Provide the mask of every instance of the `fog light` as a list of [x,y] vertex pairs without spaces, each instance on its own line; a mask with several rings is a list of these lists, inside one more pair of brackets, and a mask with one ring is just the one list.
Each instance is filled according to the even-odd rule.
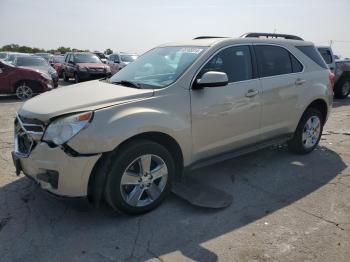
[[57,171],[49,170],[44,170],[44,172],[37,175],[37,179],[45,182],[50,184],[53,187],[51,188],[57,189],[58,187],[59,173]]

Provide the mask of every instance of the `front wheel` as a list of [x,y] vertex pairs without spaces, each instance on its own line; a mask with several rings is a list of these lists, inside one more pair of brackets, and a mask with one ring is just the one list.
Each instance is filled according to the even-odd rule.
[[64,70],[62,72],[62,76],[64,81],[67,82],[69,81],[69,78]]
[[171,185],[175,171],[175,166],[173,158],[169,152],[161,145],[157,143],[145,140],[137,140],[121,148],[112,160],[111,166],[107,172],[107,177],[105,193],[105,198],[108,204],[114,209],[130,214],[141,214],[149,211],[157,207],[170,191]]
[[74,77],[75,83],[77,83],[81,82],[80,78],[77,72],[76,74],[75,72]]
[[24,100],[29,99],[33,96],[34,93],[32,87],[28,84],[25,82],[23,82],[19,84],[16,89],[16,95],[20,100]]
[[309,108],[304,114],[299,122],[298,126],[296,130],[292,139],[288,143],[288,147],[292,152],[300,154],[305,154],[309,153],[315,149],[318,144],[320,140],[323,128],[324,121],[324,117],[319,110],[313,108]]

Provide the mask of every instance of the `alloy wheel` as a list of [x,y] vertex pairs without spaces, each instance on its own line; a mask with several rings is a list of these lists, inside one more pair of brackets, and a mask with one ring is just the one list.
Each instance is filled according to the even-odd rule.
[[316,145],[319,139],[321,132],[321,122],[318,116],[313,116],[311,117],[310,117],[303,128],[302,139],[303,146],[307,149],[311,148]]
[[33,96],[33,92],[31,88],[25,83],[22,83],[21,85],[17,87],[16,91],[16,95],[19,99],[24,100],[31,98]]
[[120,186],[121,194],[124,200],[128,205],[136,207],[143,207],[149,205],[159,198],[166,186],[168,178],[168,169],[166,165],[164,160],[158,156],[151,154],[146,154],[148,155],[143,155],[132,161],[129,165],[125,170],[122,176]]

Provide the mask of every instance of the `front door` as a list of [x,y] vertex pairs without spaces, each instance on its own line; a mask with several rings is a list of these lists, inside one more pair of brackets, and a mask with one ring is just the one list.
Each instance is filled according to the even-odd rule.
[[242,45],[228,47],[220,51],[210,59],[200,71],[196,79],[199,79],[205,72],[212,71],[217,71],[224,72],[228,75],[229,85],[225,86],[205,88],[197,90],[191,90],[192,126],[193,147],[194,161],[228,151],[237,149],[258,142],[259,136],[261,105],[260,99],[261,93],[260,83],[253,71],[251,51],[249,45]]

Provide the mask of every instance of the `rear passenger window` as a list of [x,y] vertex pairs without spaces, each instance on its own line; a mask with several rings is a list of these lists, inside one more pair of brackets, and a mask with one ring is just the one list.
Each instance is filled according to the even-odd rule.
[[248,46],[234,46],[225,49],[221,51],[217,54],[203,67],[198,76],[199,78],[205,73],[209,71],[215,71],[224,72],[227,74],[229,82],[236,82],[241,81],[248,80],[253,78],[252,66],[250,50]]
[[316,49],[314,46],[297,46],[297,48],[307,56],[321,67],[325,69],[328,69],[328,67],[325,63],[325,62],[318,51]]
[[[285,49],[281,47],[276,46],[262,45],[258,45],[254,47],[256,51],[258,66],[259,72],[261,77],[266,77],[287,74],[294,72],[293,68],[290,53]],[[300,65],[298,66],[299,61],[294,61],[296,70],[302,71],[302,66]]]
[[331,64],[333,61],[331,52],[327,49],[323,48],[318,48],[318,50],[323,58],[327,64]]
[[290,55],[291,60],[292,64],[292,67],[293,73],[301,72],[303,69],[303,67],[301,63],[291,54]]

